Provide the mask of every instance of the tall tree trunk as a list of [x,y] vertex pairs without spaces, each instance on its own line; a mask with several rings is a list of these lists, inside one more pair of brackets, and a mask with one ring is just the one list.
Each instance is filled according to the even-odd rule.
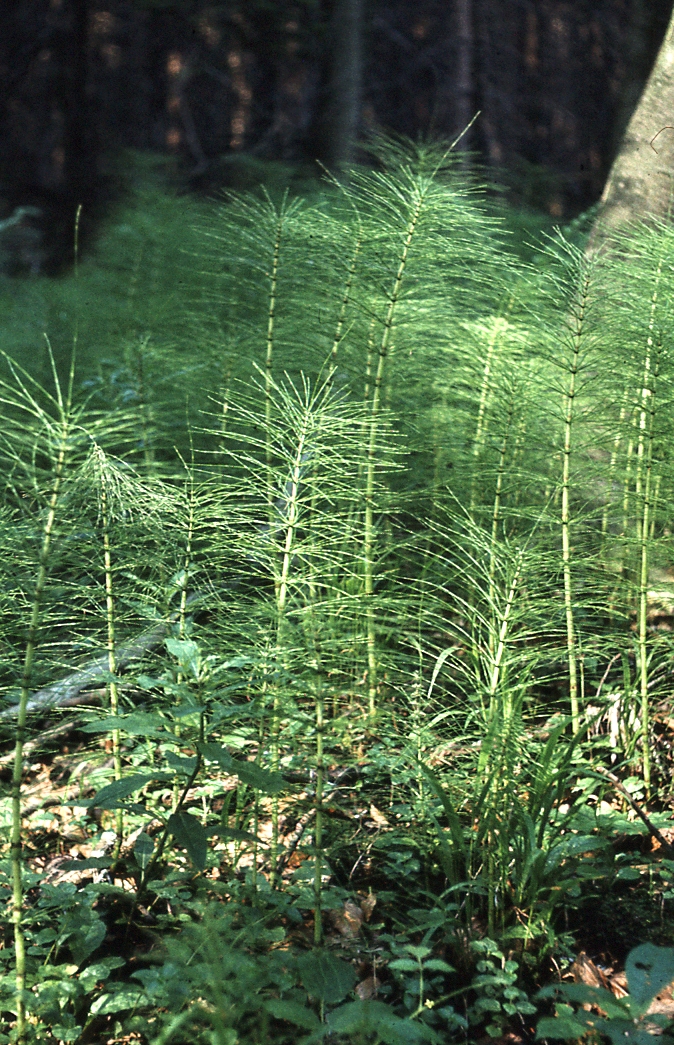
[[338,168],[348,164],[351,158],[360,119],[362,76],[363,0],[334,0],[328,31],[326,72],[321,107],[316,123],[315,140],[315,156],[329,167]]
[[[456,96],[457,133],[467,127],[474,115],[475,94],[473,73],[474,61],[474,38],[472,0],[456,0],[457,59],[455,88]],[[469,143],[467,134],[462,141],[462,148],[466,149]]]
[[668,214],[674,201],[674,17],[673,13],[654,66],[628,126],[612,166],[601,200],[601,207],[592,232],[590,245],[592,249],[626,222],[652,217],[663,218]]

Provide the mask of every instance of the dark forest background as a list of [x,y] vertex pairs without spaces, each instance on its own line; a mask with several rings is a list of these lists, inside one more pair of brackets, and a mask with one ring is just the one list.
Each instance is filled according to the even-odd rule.
[[[315,160],[331,163],[331,71],[347,49],[359,84],[357,135],[361,140],[376,129],[412,136],[452,137],[480,110],[481,114],[461,144],[473,164],[486,166],[516,204],[538,208],[563,221],[596,203],[623,131],[650,70],[672,10],[672,0],[226,0],[220,4],[188,0],[22,0],[0,6],[0,216],[15,239],[9,263],[22,270],[54,272],[70,253],[74,212],[82,203],[84,240],[118,189],[125,148],[173,155],[182,186],[210,193],[241,178],[241,161],[283,161],[316,169]],[[339,21],[355,2],[363,28],[358,42],[339,40]]]

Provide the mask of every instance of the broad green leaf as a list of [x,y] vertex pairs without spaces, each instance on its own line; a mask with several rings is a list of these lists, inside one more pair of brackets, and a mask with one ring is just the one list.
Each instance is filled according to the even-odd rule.
[[647,1005],[652,999],[674,981],[674,947],[658,947],[650,943],[645,943],[633,949],[626,960],[625,969],[631,1001],[640,1007]]
[[203,756],[210,761],[214,761],[229,774],[237,775],[242,782],[266,794],[274,795],[279,793],[285,784],[281,774],[268,771],[254,763],[233,758],[225,748],[213,743],[200,743],[198,747]]
[[182,810],[171,815],[168,820],[168,827],[177,845],[186,849],[190,858],[199,871],[206,867],[207,845],[207,838],[206,831],[197,818]]
[[312,1010],[296,1002],[272,999],[265,1002],[265,1007],[275,1018],[284,1020],[309,1031],[316,1031],[321,1029],[321,1022]]
[[434,971],[448,973],[452,973],[456,971],[451,965],[440,959],[430,959],[424,962],[424,971]]
[[145,1000],[147,1000],[143,990],[132,986],[121,986],[119,990],[114,993],[104,993],[92,1003],[89,1015],[105,1015],[135,1008]]
[[177,659],[181,668],[184,672],[192,675],[195,679],[199,677],[200,661],[200,654],[198,645],[194,642],[190,640],[181,640],[173,638],[167,638],[164,642],[169,653]]
[[107,932],[106,925],[99,917],[90,924],[78,930],[67,941],[74,960],[78,965],[82,964],[100,945],[105,939]]
[[[583,1005],[591,1005],[598,1006],[611,1017],[620,1018],[629,1017],[629,1011],[626,1007],[626,1000],[617,999],[609,990],[580,983],[572,984],[554,985],[556,992],[561,994],[565,1000],[571,1001]],[[539,995],[543,996],[542,990]]]
[[105,809],[116,808],[109,805],[110,802],[117,802],[139,790],[147,784],[156,780],[167,779],[167,773],[159,773],[151,775],[137,774],[113,782],[100,790],[88,804],[92,807]]
[[544,1017],[538,1021],[536,1032],[536,1040],[544,1039],[576,1041],[585,1034],[588,1028],[573,1018],[568,1016],[554,1018],[550,1017]]
[[406,972],[418,973],[420,964],[412,959],[404,959],[399,959],[389,962],[388,967],[397,971]]
[[584,835],[572,835],[555,845],[548,853],[545,864],[546,873],[558,867],[565,859],[604,848],[609,844],[607,840],[596,836]]
[[94,869],[107,869],[111,864],[111,858],[106,857],[92,858],[80,859],[74,859],[65,861],[59,865],[59,870],[72,871],[76,871]]
[[245,841],[256,842],[260,845],[265,846],[269,846],[266,842],[250,833],[238,829],[228,828],[219,826],[206,829],[206,833],[209,837],[215,835],[225,840],[238,841]]
[[109,732],[116,728],[132,735],[160,737],[165,737],[168,731],[159,716],[141,712],[137,712],[127,716],[112,716],[87,723],[81,727],[81,731],[86,733]]
[[401,1018],[395,1015],[391,1008],[382,1002],[374,1000],[347,1003],[329,1014],[327,1020],[330,1030],[341,1035],[352,1035],[361,1034],[374,1036],[386,1045],[415,1045],[421,1041],[441,1042],[439,1035],[426,1025]]
[[170,750],[165,750],[164,755],[165,759],[170,768],[174,771],[189,776],[191,776],[195,769],[197,764],[197,760],[196,756],[190,757],[180,757]]
[[134,855],[140,867],[144,871],[150,862],[154,849],[154,841],[145,831],[141,831],[134,844]]
[[86,967],[78,976],[79,982],[87,993],[91,992],[98,982],[106,980],[112,971],[116,968],[123,967],[126,963],[121,957],[114,957],[105,958]]
[[302,982],[309,995],[327,1004],[335,1004],[345,998],[355,985],[357,978],[354,968],[346,962],[327,952],[311,952],[301,956],[298,961],[298,966]]
[[607,1036],[613,1045],[661,1045],[663,1041],[663,1036],[656,1037],[640,1024],[632,1020],[597,1020],[596,1025],[599,1032]]

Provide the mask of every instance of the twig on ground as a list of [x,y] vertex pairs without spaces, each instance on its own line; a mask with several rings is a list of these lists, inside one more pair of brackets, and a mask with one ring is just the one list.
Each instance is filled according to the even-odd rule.
[[601,776],[607,778],[625,798],[646,826],[650,835],[658,841],[669,858],[674,860],[674,847],[668,842],[627,790],[617,776],[602,767],[596,767],[594,771]]

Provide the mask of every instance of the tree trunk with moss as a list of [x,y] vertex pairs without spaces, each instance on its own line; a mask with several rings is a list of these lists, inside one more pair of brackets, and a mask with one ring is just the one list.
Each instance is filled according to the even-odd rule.
[[662,219],[668,215],[673,201],[674,175],[674,17],[673,13],[655,63],[639,101],[633,113],[615,158],[602,196],[600,210],[591,235],[591,247],[597,246],[626,223],[655,217]]

